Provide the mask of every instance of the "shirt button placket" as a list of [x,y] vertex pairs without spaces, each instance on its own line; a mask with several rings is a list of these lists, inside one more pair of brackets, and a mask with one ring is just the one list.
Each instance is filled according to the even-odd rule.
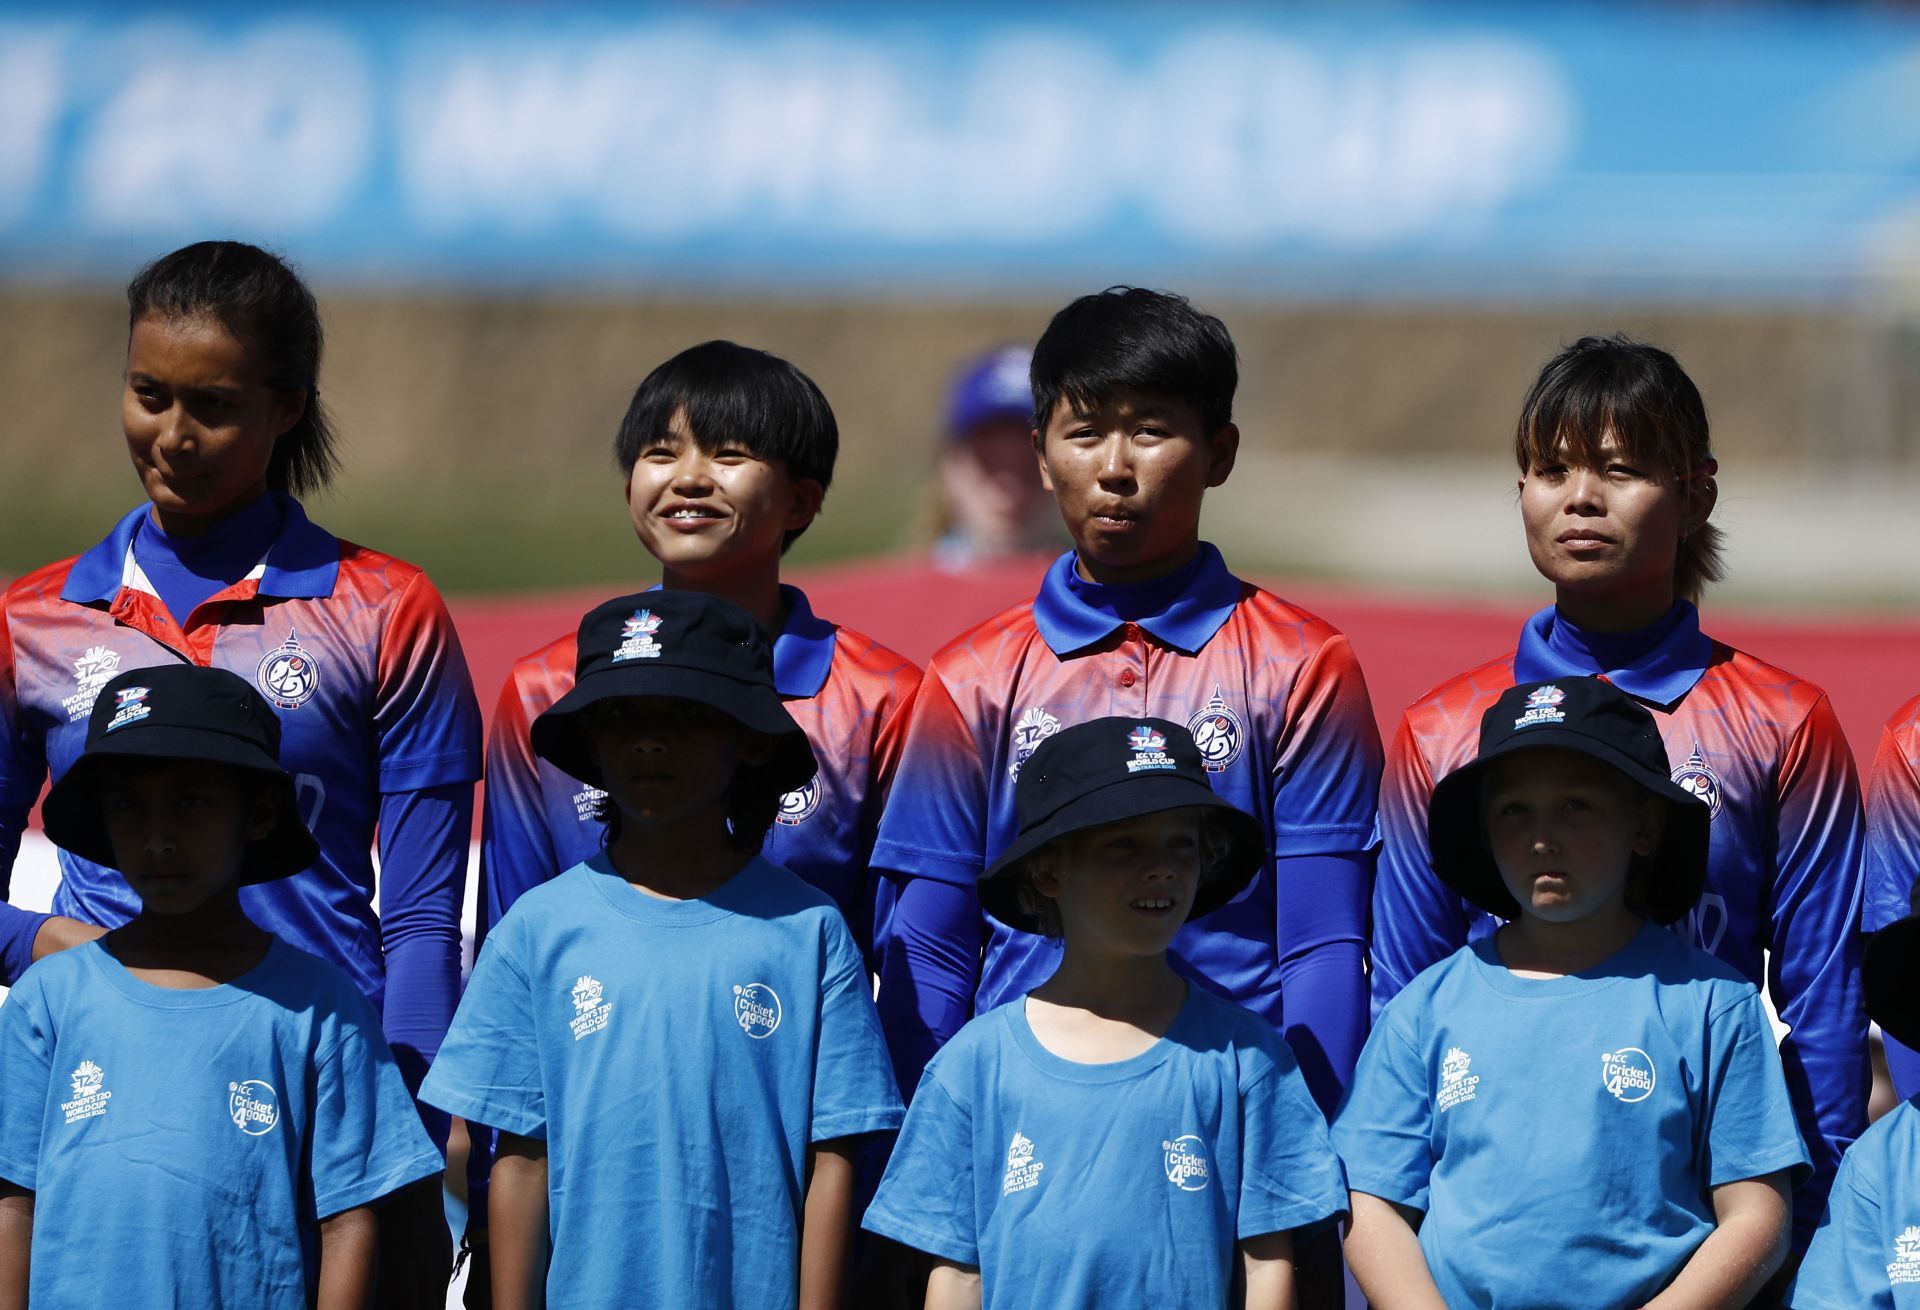
[[1118,688],[1114,699],[1123,715],[1135,717],[1144,716],[1146,712],[1145,650],[1141,632],[1137,624],[1129,623],[1124,627],[1123,641],[1120,651],[1122,666],[1115,680]]

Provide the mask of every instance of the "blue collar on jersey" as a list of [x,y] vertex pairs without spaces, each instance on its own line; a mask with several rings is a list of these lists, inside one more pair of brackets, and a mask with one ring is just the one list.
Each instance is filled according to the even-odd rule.
[[792,586],[782,585],[780,591],[788,609],[786,622],[772,644],[775,688],[782,697],[809,698],[818,694],[829,677],[834,652],[836,629],[834,625],[815,616],[804,593]]
[[[275,492],[283,526],[267,553],[257,589],[260,594],[283,598],[317,598],[331,595],[339,572],[339,540],[310,521],[296,498]],[[76,558],[61,593],[61,599],[78,603],[111,603],[130,574],[129,561],[135,535],[150,506],[142,505],[123,516],[107,537]]]
[[[1228,570],[1217,548],[1203,541],[1192,581],[1160,611],[1133,620],[1162,643],[1189,655],[1198,653],[1229,618],[1243,593],[1244,584]],[[1075,569],[1075,555],[1070,550],[1050,566],[1032,605],[1035,628],[1056,656],[1065,657],[1103,640],[1126,622],[1117,615],[1078,596],[1068,582]]]
[[1531,616],[1523,627],[1514,661],[1515,683],[1533,683],[1569,676],[1602,675],[1631,696],[1665,708],[1678,702],[1699,682],[1712,658],[1713,640],[1700,631],[1697,608],[1688,601],[1677,600],[1667,614],[1651,626],[1626,634],[1588,634],[1565,621],[1551,606]]

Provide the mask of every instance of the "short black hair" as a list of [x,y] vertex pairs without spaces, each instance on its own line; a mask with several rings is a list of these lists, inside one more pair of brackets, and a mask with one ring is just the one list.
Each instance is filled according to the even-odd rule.
[[[1672,354],[1656,346],[1616,333],[1582,338],[1563,348],[1543,366],[1523,401],[1514,437],[1514,455],[1523,478],[1536,467],[1562,459],[1585,467],[1600,468],[1600,445],[1611,433],[1626,458],[1648,465],[1661,481],[1688,487],[1705,474],[1713,458],[1708,418],[1700,392]],[[1704,521],[1681,540],[1675,561],[1674,582],[1677,595],[1697,602],[1706,585],[1724,577],[1724,537],[1719,526]]]
[[1134,287],[1116,286],[1075,300],[1056,313],[1035,348],[1031,369],[1035,429],[1044,435],[1055,406],[1063,398],[1081,409],[1090,410],[1124,390],[1175,398],[1196,410],[1209,436],[1230,424],[1237,381],[1237,352],[1223,321],[1196,308],[1184,296]]
[[[703,450],[724,442],[739,443],[759,459],[781,462],[792,479],[817,481],[824,490],[830,485],[838,450],[838,427],[832,411],[820,388],[795,365],[771,353],[723,340],[714,340],[686,349],[652,370],[636,389],[615,438],[614,453],[621,472],[629,477],[647,443],[668,433],[676,415],[683,415],[687,430]],[[787,532],[783,552],[802,533],[803,528]]]
[[142,319],[216,321],[255,357],[270,388],[305,393],[303,415],[276,442],[266,471],[269,488],[298,496],[327,487],[338,471],[337,437],[319,397],[318,376],[324,342],[317,302],[306,284],[282,257],[256,246],[235,241],[204,241],[178,249],[147,264],[127,286],[129,336]]
[[[728,842],[737,850],[749,854],[760,852],[779,811],[783,795],[774,782],[774,764],[740,765],[727,791]],[[606,826],[602,844],[610,844],[620,836],[623,815],[611,796],[603,793],[594,803],[592,817]]]

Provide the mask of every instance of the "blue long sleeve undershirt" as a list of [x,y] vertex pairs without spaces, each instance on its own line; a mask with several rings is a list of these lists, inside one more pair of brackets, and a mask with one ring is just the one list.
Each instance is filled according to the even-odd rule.
[[282,531],[282,516],[278,502],[271,496],[264,496],[215,524],[203,536],[187,538],[170,536],[148,517],[142,519],[133,541],[134,558],[175,621],[183,627],[195,608],[216,593],[244,578],[266,555]]
[[[416,1093],[450,1024],[460,994],[460,932],[474,800],[472,784],[460,783],[382,796],[379,816],[380,886],[380,926],[386,973],[383,1028],[409,1089]],[[447,1119],[439,1112],[422,1107],[431,1134],[444,1146]]]

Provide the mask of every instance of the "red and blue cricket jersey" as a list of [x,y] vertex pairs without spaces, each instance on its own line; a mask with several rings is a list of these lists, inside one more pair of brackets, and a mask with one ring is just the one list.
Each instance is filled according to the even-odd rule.
[[[1916,877],[1920,877],[1920,696],[1899,707],[1883,728],[1866,786],[1865,893],[1864,928],[1874,932],[1907,914]],[[1903,1100],[1920,1092],[1920,1055],[1886,1037],[1885,1052],[1895,1090]]]
[[1476,757],[1482,713],[1514,683],[1600,673],[1642,702],[1660,725],[1675,779],[1713,809],[1707,887],[1697,907],[1674,929],[1767,990],[1791,1034],[1781,1045],[1797,1113],[1816,1171],[1795,1196],[1795,1250],[1809,1241],[1841,1153],[1865,1126],[1867,1030],[1859,983],[1863,817],[1853,760],[1834,712],[1821,688],[1703,635],[1694,606],[1682,602],[1620,663],[1595,650],[1607,640],[1577,633],[1550,607],[1527,620],[1516,652],[1445,681],[1408,709],[1390,746],[1380,802],[1381,848],[1374,895],[1373,1000],[1375,1014],[1419,972],[1496,927],[1498,921],[1464,901],[1430,870],[1426,809],[1434,782]]
[[[976,880],[1017,833],[1014,792],[1019,769],[1042,740],[1066,727],[1104,716],[1155,716],[1189,725],[1217,793],[1261,820],[1275,860],[1233,902],[1183,927],[1171,951],[1175,966],[1285,1031],[1325,1106],[1349,1074],[1365,1029],[1364,949],[1368,850],[1374,826],[1381,749],[1362,674],[1347,640],[1328,623],[1233,576],[1214,547],[1205,544],[1176,589],[1127,621],[1098,598],[1130,589],[1096,587],[1077,578],[1071,552],[1051,566],[1035,599],[981,624],[935,654],[909,711],[905,745],[874,853],[874,865],[900,876],[895,942],[915,938],[912,880],[937,882],[973,898],[962,921],[941,929],[954,939],[941,955],[967,974],[976,1013],[1013,1000],[1050,977],[1060,958],[1059,942],[1012,929],[978,908]],[[919,999],[931,981],[889,957],[879,999],[903,1084],[961,1016],[931,1016]],[[1347,856],[1344,894],[1312,875],[1312,860]],[[1301,942],[1302,924],[1320,924]]]
[[[257,924],[301,949],[341,966],[376,1007],[387,1004],[390,1039],[431,1056],[457,1001],[460,915],[469,832],[462,823],[430,819],[431,849],[404,837],[405,818],[441,795],[470,793],[481,766],[480,720],[463,653],[439,594],[419,567],[335,538],[308,520],[297,500],[276,495],[279,530],[258,566],[175,622],[134,558],[133,541],[149,507],[133,510],[96,547],[16,580],[0,602],[0,858],[9,871],[28,815],[45,778],[62,776],[84,746],[88,715],[98,689],[118,672],[174,661],[227,669],[251,681],[276,708],[282,727],[281,762],[294,777],[298,801],[323,853],[318,864],[296,876],[241,888],[243,905]],[[126,922],[140,902],[117,873],[63,852],[54,912],[108,927]],[[0,905],[0,953],[9,981],[25,968],[41,916]],[[383,856],[380,917],[372,911],[376,827]],[[417,1031],[394,1032],[394,1011],[407,1010]],[[422,996],[399,996],[401,978]]]
[[[898,748],[897,712],[920,679],[915,665],[869,638],[816,617],[802,591],[782,586],[789,616],[774,642],[774,681],[784,703],[813,746],[819,770],[812,782],[785,797],[762,853],[835,900],[871,963],[873,907],[868,865],[883,799]],[[576,635],[570,633],[517,662],[502,692],[489,734],[481,858],[484,926],[493,925],[522,894],[601,851],[605,827],[592,814],[603,793],[534,755],[530,743],[529,724],[575,685]]]

